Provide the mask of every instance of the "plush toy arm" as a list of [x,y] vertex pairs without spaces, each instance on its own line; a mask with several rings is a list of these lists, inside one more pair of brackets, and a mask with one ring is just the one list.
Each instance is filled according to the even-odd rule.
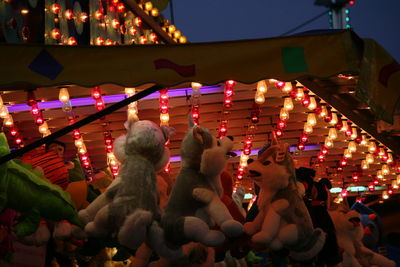
[[226,153],[227,151],[221,147],[214,147],[216,148],[205,149],[202,155],[201,163],[200,172],[207,176],[213,177],[218,176],[219,176],[225,167],[226,163]]
[[272,202],[266,213],[264,220],[262,224],[262,228],[260,232],[254,235],[252,239],[254,242],[269,245],[274,239],[278,233],[280,228],[281,216],[280,214],[286,210],[289,206],[289,202],[285,199],[282,199]]
[[[98,211],[103,207],[108,204],[112,201],[112,198],[109,196],[113,194],[108,194],[107,191],[106,192],[101,194],[84,209],[79,211],[78,215],[83,224],[85,225],[90,222],[93,221]],[[110,190],[120,182],[120,178],[118,176],[111,184],[108,188],[108,190]]]
[[242,234],[243,230],[243,226],[237,221],[233,220],[233,219],[227,208],[216,194],[212,191],[208,189],[204,188],[195,188],[192,194],[195,199],[203,202],[207,204],[205,209],[207,213],[216,223],[220,227],[223,232],[229,236],[238,236]]
[[245,232],[249,235],[253,235],[258,232],[259,232],[262,226],[264,219],[265,215],[265,211],[262,207],[261,209],[260,207],[259,212],[254,220],[250,222],[248,222],[244,224],[244,228]]

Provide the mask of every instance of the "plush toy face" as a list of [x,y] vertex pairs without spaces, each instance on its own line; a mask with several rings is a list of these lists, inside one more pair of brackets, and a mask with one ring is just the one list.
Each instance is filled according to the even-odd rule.
[[135,154],[139,154],[143,156],[152,162],[156,165],[156,169],[159,169],[166,164],[169,158],[169,151],[165,149],[165,143],[167,142],[169,135],[173,132],[172,128],[166,127],[164,126],[160,127],[153,122],[145,120],[140,121],[133,121],[129,123],[127,128],[128,132],[126,136],[125,147],[125,153],[127,156]]
[[361,240],[363,234],[363,230],[361,224],[361,216],[358,212],[354,210],[350,210],[347,206],[342,204],[337,206],[335,210],[330,210],[329,213],[335,226],[336,231],[342,235],[355,238],[357,240]]
[[250,176],[261,189],[267,189],[270,191],[276,191],[283,188],[287,187],[290,181],[289,178],[294,177],[294,168],[293,161],[288,151],[288,144],[282,144],[280,145],[273,145],[261,152],[258,156],[257,160],[249,160],[248,168]]

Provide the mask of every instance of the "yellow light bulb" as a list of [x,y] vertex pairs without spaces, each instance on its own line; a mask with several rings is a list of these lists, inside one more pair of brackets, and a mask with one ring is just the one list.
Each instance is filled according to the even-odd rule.
[[352,158],[352,154],[350,150],[349,149],[345,149],[344,152],[344,157],[348,159],[351,158]]
[[328,137],[327,138],[326,136],[325,141],[324,143],[327,148],[332,148],[333,146],[333,140]]
[[400,184],[400,175],[399,173],[396,177],[396,181],[399,186]]
[[168,27],[168,31],[169,33],[173,33],[176,29],[177,28],[173,25],[169,25]]
[[255,95],[255,102],[260,105],[261,103],[262,105],[265,101],[265,97],[263,93],[258,91],[257,91]]
[[281,108],[280,114],[280,118],[281,120],[285,120],[285,121],[289,119],[289,114],[288,110],[284,109],[286,108]]
[[245,168],[247,167],[247,161],[245,162],[240,161],[240,167]]
[[3,124],[8,127],[9,127],[13,126],[14,122],[13,123],[13,119],[11,115],[9,115],[5,118],[4,119]]
[[6,119],[4,118],[8,117],[9,114],[8,109],[6,105],[2,105],[1,107],[0,105],[0,118]]
[[368,164],[372,164],[374,162],[374,158],[372,154],[367,154],[366,156],[366,160]]
[[314,113],[309,113],[307,117],[307,123],[312,126],[315,126],[317,123],[316,117]]
[[128,97],[133,96],[136,92],[135,88],[125,88],[125,93]]
[[389,195],[387,191],[383,191],[382,194],[382,198],[386,200],[387,199],[389,198]]
[[392,153],[388,153],[388,156],[387,163],[392,163],[393,161],[393,157]]
[[179,39],[181,35],[181,32],[178,30],[176,30],[176,32],[175,30],[173,34],[174,38]]
[[308,109],[310,110],[314,110],[317,106],[316,101],[314,96],[310,96],[310,104],[308,105]]
[[85,146],[83,144],[82,146],[78,148],[78,153],[81,154],[86,154],[87,151]]
[[392,183],[392,188],[394,189],[398,189],[399,187],[399,186],[396,180],[393,180]]
[[375,142],[373,141],[369,141],[368,144],[368,148],[369,152],[373,153],[374,152],[376,151],[377,147]]
[[390,173],[390,169],[388,165],[387,164],[383,164],[382,167],[382,171],[383,175],[388,175]]
[[169,114],[167,113],[163,113],[161,114],[160,115],[160,120],[162,125],[164,125],[168,124],[169,120]]
[[358,133],[357,132],[357,128],[353,127],[352,130],[351,138],[353,139],[357,138]]
[[299,101],[303,100],[304,96],[304,92],[302,88],[298,88],[297,91],[295,99],[298,101]]
[[369,168],[369,165],[367,161],[366,160],[362,160],[361,163],[361,168],[364,169],[364,170]]
[[383,147],[381,147],[380,149],[379,147],[379,152],[378,154],[381,158],[384,154],[385,156],[385,151]]
[[241,154],[240,161],[245,161],[246,163],[249,158],[249,155],[243,154]]
[[0,106],[4,105],[3,99],[2,98],[0,94]]
[[337,114],[334,112],[332,114],[332,118],[330,122],[328,122],[332,125],[333,125],[337,124],[338,120]]
[[335,128],[330,128],[329,131],[328,136],[331,140],[335,140],[337,137],[337,132]]
[[377,178],[379,179],[383,179],[384,175],[383,177],[383,173],[382,170],[378,170],[376,176],[377,174]]
[[187,42],[187,38],[185,36],[181,36],[179,39],[179,43],[186,43]]
[[313,127],[306,122],[304,125],[304,132],[308,133],[308,134],[313,132]]
[[192,88],[196,90],[199,90],[202,86],[202,84],[197,82],[192,82],[191,85]]
[[293,109],[294,107],[292,99],[290,97],[286,97],[284,100],[284,108],[288,111],[294,110]]
[[262,80],[258,82],[257,85],[257,91],[258,91],[265,94],[267,91],[267,86],[265,80]]
[[83,146],[84,145],[83,140],[82,138],[75,140],[74,145],[75,143],[75,146],[79,148]]
[[144,6],[146,11],[148,11],[152,10],[153,6],[152,2],[148,1],[150,2],[146,2]]
[[324,105],[321,106],[321,111],[319,115],[321,117],[325,117],[327,114],[327,107]]
[[43,124],[39,126],[39,132],[43,134],[47,134],[45,133],[48,132],[49,128],[48,130],[48,126],[47,122],[43,122]]
[[61,102],[65,102],[69,101],[70,97],[69,93],[67,88],[63,87],[64,88],[60,88],[59,95],[59,99]]
[[155,17],[159,15],[159,10],[156,8],[152,8],[151,12],[151,16],[154,16]]
[[292,83],[290,82],[285,82],[285,84],[283,88],[282,89],[283,92],[288,93],[292,90]]
[[360,143],[360,145],[367,146],[368,142],[365,134],[362,134],[362,139]]
[[348,124],[346,120],[343,120],[342,123],[343,126],[342,127],[340,130],[340,131],[345,132],[347,130],[348,126]]
[[353,153],[354,151],[355,153],[357,149],[355,141],[350,141],[348,145],[348,150]]

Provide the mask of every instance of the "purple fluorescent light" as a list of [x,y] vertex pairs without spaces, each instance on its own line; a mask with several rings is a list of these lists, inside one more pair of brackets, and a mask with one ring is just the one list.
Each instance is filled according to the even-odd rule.
[[[170,89],[168,92],[169,97],[175,97],[190,96],[192,93],[192,88],[183,88],[179,89]],[[94,105],[95,101],[93,98],[78,98],[70,100],[72,107]],[[62,102],[57,100],[58,101],[52,101],[38,102],[39,109],[51,109],[62,108]],[[103,96],[103,99],[106,104],[111,103],[115,103],[123,100],[127,97],[124,93],[119,95],[107,95]],[[30,107],[26,104],[17,104],[13,105],[7,105],[9,113],[25,111],[30,111]],[[222,92],[222,86],[219,85],[215,86],[205,86],[201,88],[201,94],[209,94],[218,93]],[[142,98],[145,99],[158,99],[160,93],[156,92]]]
[[[316,144],[318,145],[306,145],[304,150],[302,151],[315,151],[320,149],[320,145]],[[180,162],[181,160],[180,156],[171,156],[170,158],[170,162]],[[251,150],[251,155],[257,155],[260,150],[261,149],[255,149]],[[296,147],[297,146],[290,146],[289,150],[290,152],[294,152],[298,151]],[[239,156],[241,155],[242,151],[232,151],[235,153]]]

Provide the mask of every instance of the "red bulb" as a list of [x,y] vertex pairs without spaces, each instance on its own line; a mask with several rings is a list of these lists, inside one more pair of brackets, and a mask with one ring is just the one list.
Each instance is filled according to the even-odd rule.
[[228,80],[226,83],[230,86],[233,86],[237,83],[233,80]]
[[302,104],[304,107],[308,107],[310,104],[310,98],[308,94],[308,92],[304,92],[304,98],[302,100]]
[[121,13],[125,11],[125,7],[123,3],[118,3],[116,7],[118,12],[120,12]]
[[55,14],[59,14],[60,10],[61,9],[59,4],[55,3],[56,4],[52,4],[51,7],[51,11]]
[[280,129],[276,129],[275,132],[276,136],[279,137],[283,136],[283,131]]
[[322,145],[321,149],[321,153],[325,155],[328,153],[328,150],[326,146],[324,145]]
[[38,125],[38,126],[42,125],[44,121],[42,117],[40,116],[38,116],[35,120],[36,125]]
[[325,154],[324,154],[320,152],[318,154],[318,158],[319,162],[324,162],[325,160]]
[[73,14],[74,15],[72,10],[71,9],[67,9],[65,12],[65,16],[67,20],[71,20],[73,18]]
[[359,177],[358,173],[353,173],[352,176],[352,178],[354,182],[358,182],[359,181]]
[[369,184],[368,189],[370,192],[376,191],[375,190],[375,185],[373,184]]
[[32,115],[37,115],[41,112],[40,111],[38,107],[36,103],[35,105],[31,107],[31,111]]
[[92,91],[92,97],[97,100],[97,99],[101,98],[101,91],[100,87],[97,86],[93,88]]
[[16,136],[18,132],[17,129],[13,128],[10,130],[10,134],[13,136]]
[[343,127],[343,123],[341,119],[339,117],[337,124],[336,122],[335,127],[338,131],[339,130]]
[[350,5],[354,5],[355,3],[355,1],[354,0],[350,0],[349,3]]
[[345,166],[348,164],[347,160],[343,157],[342,157],[339,163],[340,165],[344,167]]
[[282,120],[280,119],[277,124],[277,128],[282,130],[286,128],[287,124],[285,120]]
[[297,148],[299,151],[303,151],[305,149],[305,145],[302,143],[298,143]]
[[233,94],[233,90],[231,89],[226,89],[225,92],[225,96],[227,97],[231,97]]
[[249,148],[244,148],[243,153],[246,155],[250,155],[251,151],[251,149]]
[[254,114],[251,118],[251,122],[254,123],[258,123],[259,121],[259,117],[255,115]]
[[19,137],[18,137],[15,139],[15,143],[19,145],[20,144],[22,143],[22,139]]
[[275,86],[277,87],[275,88],[282,89],[283,89],[285,85],[285,82],[281,81],[277,81]]
[[104,16],[103,12],[99,10],[96,10],[95,13],[95,18],[98,20],[102,20]]
[[327,113],[324,117],[324,121],[329,123],[332,119],[332,112],[330,107],[327,107]]
[[373,185],[379,185],[379,180],[378,179],[374,179],[373,183],[375,184]]
[[306,143],[308,141],[308,137],[307,133],[303,132],[302,133],[300,137],[300,140],[302,143]]

